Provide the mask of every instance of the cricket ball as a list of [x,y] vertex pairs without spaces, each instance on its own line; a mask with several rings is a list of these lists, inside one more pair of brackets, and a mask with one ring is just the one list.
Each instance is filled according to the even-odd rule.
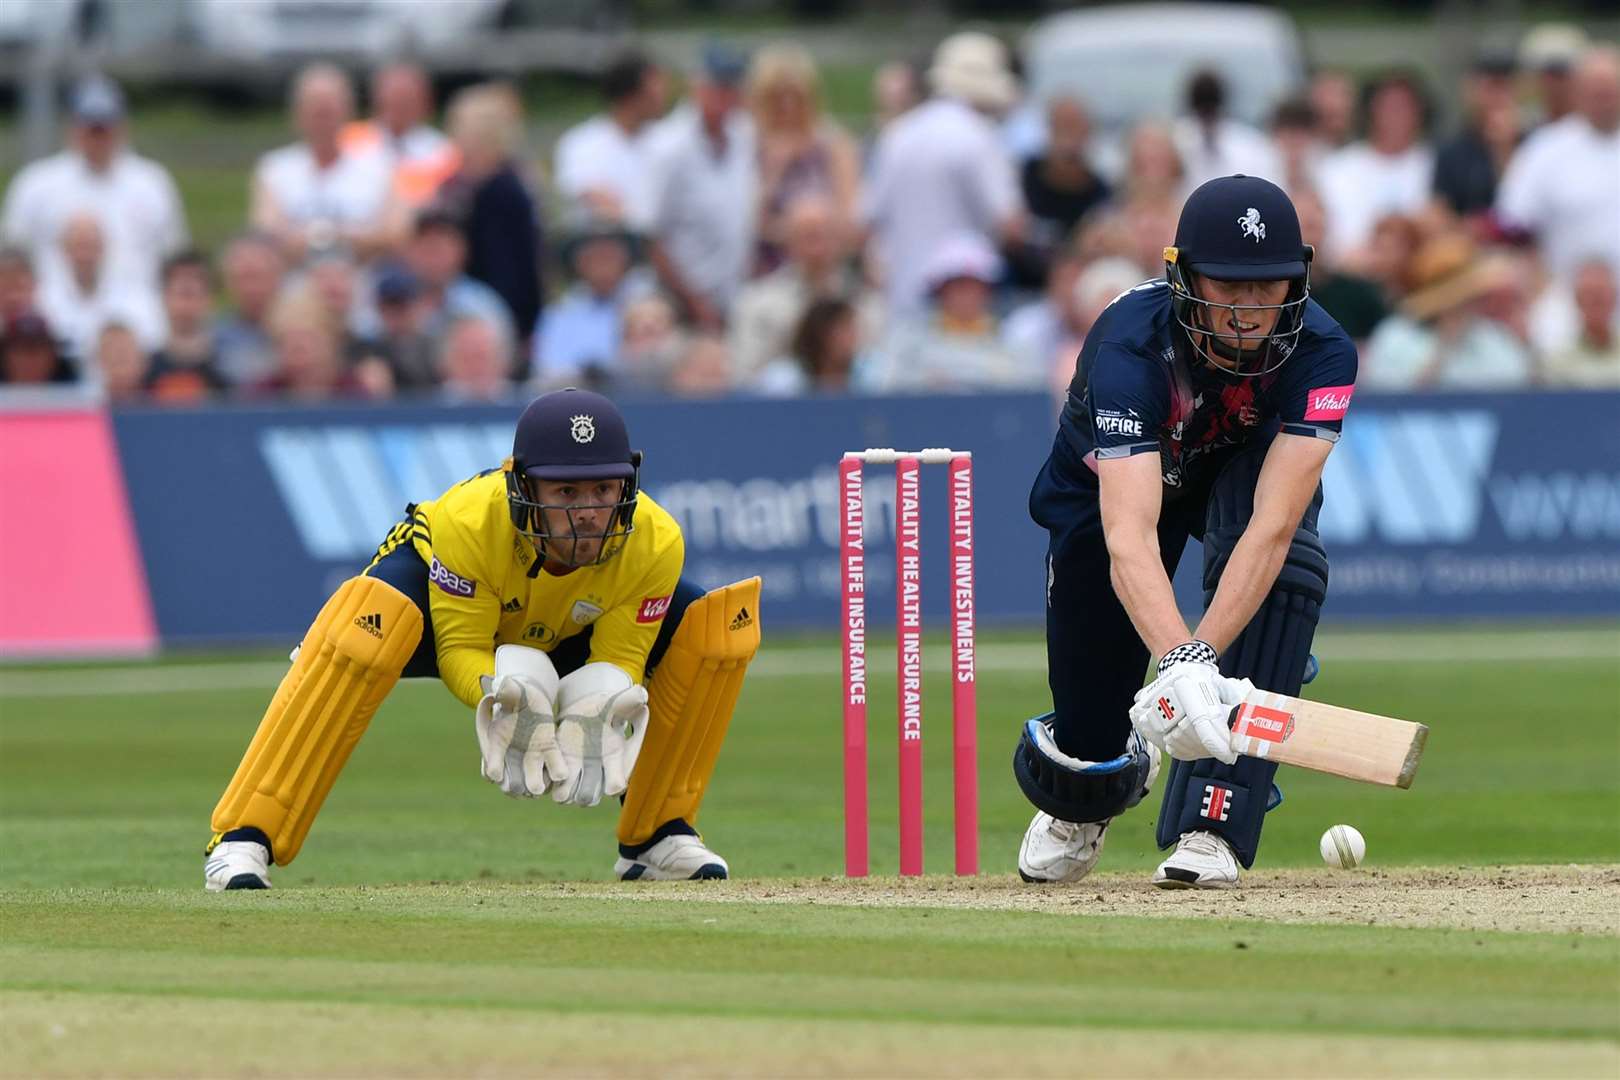
[[1366,843],[1361,833],[1352,826],[1338,823],[1323,833],[1319,843],[1319,849],[1324,862],[1333,867],[1348,869],[1355,867],[1363,861],[1366,853]]

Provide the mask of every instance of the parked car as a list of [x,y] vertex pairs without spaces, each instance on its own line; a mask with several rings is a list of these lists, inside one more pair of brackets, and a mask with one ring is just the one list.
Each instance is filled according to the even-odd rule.
[[1100,167],[1115,175],[1122,163],[1122,143],[1131,126],[1146,118],[1169,119],[1182,111],[1186,83],[1192,74],[1209,68],[1225,80],[1231,116],[1263,129],[1275,103],[1306,88],[1307,68],[1303,38],[1288,13],[1257,5],[1214,3],[1138,3],[1077,10],[1048,17],[1035,24],[1024,37],[1021,51],[1028,98],[1009,122],[1009,137],[1020,154],[1032,152],[1044,143],[1045,106],[1055,95],[1074,95],[1088,108],[1093,124]]

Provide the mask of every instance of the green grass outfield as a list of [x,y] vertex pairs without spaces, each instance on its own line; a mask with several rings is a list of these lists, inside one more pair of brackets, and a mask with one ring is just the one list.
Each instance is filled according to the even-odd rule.
[[[479,778],[469,715],[437,684],[405,684],[383,709],[328,802],[303,853],[267,894],[204,895],[199,882],[208,816],[283,665],[263,654],[140,664],[0,667],[0,1075],[436,1075],[589,1074],[1136,1075],[1194,1070],[1276,1075],[1615,1075],[1620,1069],[1620,691],[1620,631],[1604,628],[1526,632],[1323,634],[1316,698],[1428,722],[1429,750],[1412,791],[1387,791],[1283,769],[1286,803],[1268,819],[1262,866],[1281,869],[1230,898],[1158,893],[1142,884],[1155,861],[1148,806],[1111,828],[1102,876],[1071,890],[1026,890],[1009,880],[1028,813],[1007,764],[1018,722],[1044,706],[1044,667],[1036,638],[986,633],[980,647],[982,878],[846,889],[840,882],[842,813],[835,648],[823,640],[772,641],[755,664],[701,819],[739,879],[713,887],[612,884],[614,812],[509,800]],[[944,876],[950,861],[948,699],[942,670],[929,678],[926,718],[929,870]],[[873,685],[873,866],[881,874],[896,865],[892,681]],[[1343,820],[1367,835],[1368,867],[1350,874],[1321,868],[1315,845],[1321,830]],[[1524,872],[1482,866],[1594,864],[1577,883],[1553,876],[1531,890]]]

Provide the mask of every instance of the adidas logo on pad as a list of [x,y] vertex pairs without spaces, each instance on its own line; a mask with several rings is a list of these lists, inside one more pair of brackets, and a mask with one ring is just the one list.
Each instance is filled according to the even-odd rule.
[[739,609],[738,613],[729,624],[730,631],[737,631],[752,625],[753,620],[747,608],[744,607]]
[[354,624],[380,640],[383,636],[382,629],[382,618],[380,614],[374,613],[357,617],[354,621]]

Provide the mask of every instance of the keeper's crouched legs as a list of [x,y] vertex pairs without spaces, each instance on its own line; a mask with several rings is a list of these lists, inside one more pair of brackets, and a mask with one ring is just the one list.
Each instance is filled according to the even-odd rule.
[[421,640],[424,618],[414,602],[397,588],[374,577],[358,576],[344,582],[322,608],[300,645],[295,661],[279,685],[238,768],[214,810],[211,821],[215,836],[209,850],[241,830],[255,830],[266,839],[274,863],[288,865],[297,855],[313,821],[337,777],[379,707],[398,680]]
[[692,598],[679,613],[679,620],[663,651],[649,658],[655,669],[648,682],[649,710],[648,730],[629,782],[617,829],[621,855],[631,860],[668,836],[694,833],[699,809],[727,732],[748,665],[760,645],[760,578],[753,578]]

